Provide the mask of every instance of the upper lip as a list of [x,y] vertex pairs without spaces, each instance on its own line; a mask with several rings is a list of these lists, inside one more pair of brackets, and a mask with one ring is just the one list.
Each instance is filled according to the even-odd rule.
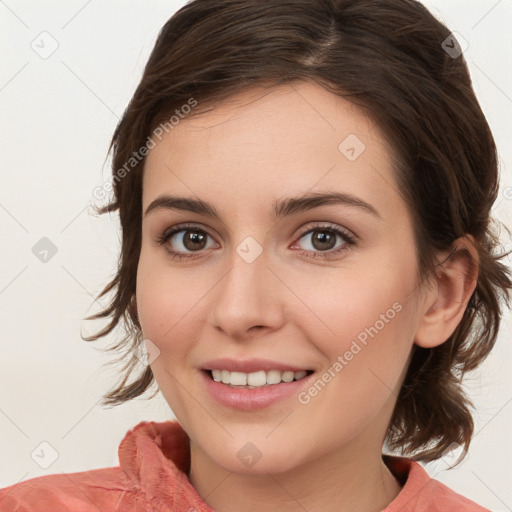
[[236,371],[246,373],[251,373],[262,370],[267,372],[271,370],[288,371],[298,372],[310,370],[310,368],[304,367],[300,367],[265,359],[238,360],[227,358],[220,358],[205,362],[202,366],[202,369],[207,370],[219,369],[220,370]]

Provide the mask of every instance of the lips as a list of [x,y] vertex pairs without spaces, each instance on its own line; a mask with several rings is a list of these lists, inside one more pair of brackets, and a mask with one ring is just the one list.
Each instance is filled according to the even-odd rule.
[[[315,370],[307,365],[296,365],[268,359],[257,358],[248,360],[243,360],[227,358],[218,358],[206,362],[198,368],[202,376],[202,381],[208,394],[218,403],[223,406],[244,411],[250,411],[266,408],[279,401],[289,399],[309,385],[314,377]],[[268,381],[264,385],[260,377],[265,373]]]
[[[242,411],[252,411],[264,409],[271,406],[279,401],[291,399],[310,385],[315,378],[314,372],[311,371],[300,379],[289,382],[280,381],[279,383],[260,386],[242,386],[227,384],[215,380],[212,376],[212,371],[205,369],[201,369],[199,373],[203,376],[201,378],[205,391],[221,406]],[[274,365],[277,363],[273,362],[270,364]]]

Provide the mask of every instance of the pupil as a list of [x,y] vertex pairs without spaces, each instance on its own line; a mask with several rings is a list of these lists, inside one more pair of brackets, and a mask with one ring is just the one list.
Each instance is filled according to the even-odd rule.
[[320,247],[315,247],[318,249],[328,249],[332,248],[332,242],[335,238],[329,232],[325,231],[321,232],[316,232],[318,233],[314,238],[314,242],[318,242],[320,243]]
[[185,237],[185,244],[187,247],[187,242],[192,242],[192,247],[188,247],[186,248],[190,249],[198,248],[198,243],[204,242],[204,238],[205,238],[203,235],[196,232],[189,232],[188,236]]

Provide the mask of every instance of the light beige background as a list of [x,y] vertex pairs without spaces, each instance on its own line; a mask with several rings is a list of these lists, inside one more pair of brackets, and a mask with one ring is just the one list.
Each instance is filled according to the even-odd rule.
[[[119,249],[118,216],[92,217],[93,190],[110,178],[110,159],[105,160],[109,139],[137,84],[160,27],[185,2],[179,1],[88,0],[56,1],[1,0],[0,5],[1,66],[0,71],[0,348],[0,487],[38,476],[118,465],[117,447],[125,432],[143,419],[160,421],[174,417],[160,394],[150,402],[139,399],[111,410],[98,406],[101,395],[115,382],[116,370],[103,367],[110,357],[99,349],[109,342],[85,343],[79,332],[93,332],[97,326],[82,319],[99,308],[93,299],[114,273]],[[512,36],[512,0],[425,0],[425,4],[468,43],[465,53],[477,93],[492,129],[500,152],[502,182],[495,212],[499,219],[512,227]],[[476,407],[477,432],[467,460],[458,468],[448,471],[436,464],[427,468],[431,474],[459,492],[495,511],[512,510],[512,385],[511,314],[506,313],[495,352],[468,382]],[[57,458],[46,470],[35,463],[30,454],[45,441],[55,449]],[[58,252],[44,264],[31,251],[43,236],[51,240]],[[504,247],[512,248],[508,236]]]

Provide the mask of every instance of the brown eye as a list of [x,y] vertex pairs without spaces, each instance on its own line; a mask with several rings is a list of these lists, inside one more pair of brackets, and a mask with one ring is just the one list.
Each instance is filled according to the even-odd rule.
[[[312,258],[321,257],[323,258],[330,257],[348,249],[356,243],[355,237],[340,228],[332,226],[319,226],[317,225],[303,233],[298,240],[306,239],[310,241],[307,250],[303,252],[304,255]],[[343,242],[336,247],[336,241],[338,238]],[[294,247],[298,245],[297,242]],[[301,244],[304,246],[308,244]]]
[[[298,240],[307,239],[309,236],[311,247],[301,253],[306,256],[312,258],[329,258],[348,250],[352,246],[356,245],[357,237],[346,230],[342,228],[329,225],[309,225],[309,230],[302,233]],[[213,247],[207,245],[209,239],[214,240],[206,231],[194,225],[180,225],[168,230],[156,240],[158,245],[164,245],[167,252],[175,259],[187,259],[196,255],[193,253],[201,254],[205,249]],[[297,248],[298,244],[296,243],[290,248]],[[336,245],[338,238],[342,242],[338,245]]]
[[310,232],[314,234],[311,238],[311,242],[314,249],[321,251],[333,249],[336,243],[336,234],[327,230],[317,230]]
[[185,248],[192,251],[199,250],[203,249],[206,244],[206,239],[208,235],[206,235],[202,232],[190,230],[184,230],[184,234],[182,238],[182,243]]
[[167,231],[156,239],[159,245],[165,245],[168,252],[173,255],[179,255],[183,257],[190,257],[190,253],[199,252],[206,248],[208,239],[210,236],[207,232],[194,226],[185,226],[181,225]]

